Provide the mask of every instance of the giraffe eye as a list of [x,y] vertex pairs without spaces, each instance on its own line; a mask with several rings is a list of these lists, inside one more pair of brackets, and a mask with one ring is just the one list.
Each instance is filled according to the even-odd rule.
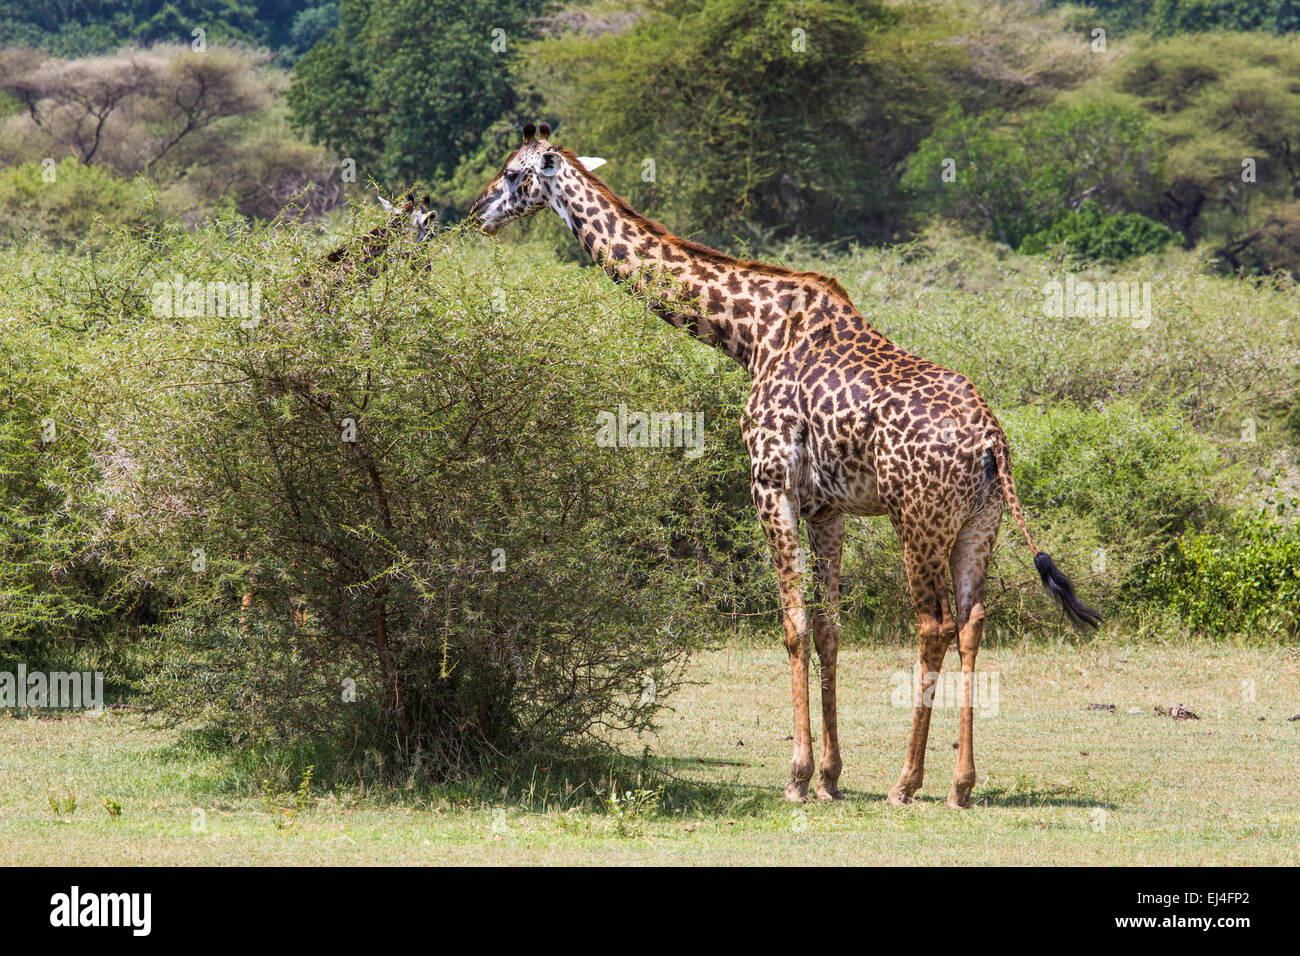
[[507,183],[513,186],[518,182],[521,174],[518,170],[515,170],[507,172],[506,177]]

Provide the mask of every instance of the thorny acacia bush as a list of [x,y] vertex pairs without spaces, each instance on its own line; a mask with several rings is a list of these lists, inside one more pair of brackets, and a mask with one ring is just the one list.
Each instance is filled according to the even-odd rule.
[[[165,712],[204,723],[237,741],[278,744],[311,737],[413,758],[435,775],[462,771],[496,750],[554,746],[610,728],[645,728],[677,684],[688,648],[702,638],[700,541],[720,525],[703,493],[718,466],[709,452],[692,459],[679,447],[603,447],[596,441],[599,412],[629,410],[690,413],[717,402],[718,376],[709,361],[684,359],[677,340],[595,270],[563,267],[453,231],[424,246],[399,242],[397,261],[375,278],[326,267],[302,230],[252,230],[232,219],[205,231],[159,235],[153,243],[122,243],[93,257],[68,258],[45,275],[46,296],[81,316],[86,365],[68,387],[82,397],[76,431],[95,437],[99,479],[89,494],[103,522],[97,547],[126,570],[120,589],[160,588],[173,602],[161,628],[161,655],[147,688]],[[261,289],[260,315],[222,315],[212,299],[199,314],[174,314],[177,278],[186,289],[233,282]],[[706,444],[721,423],[706,416]]]
[[[83,436],[69,429],[59,407],[77,358],[66,349],[58,330],[8,314],[0,314],[0,476],[0,661],[30,647],[29,642],[91,636],[99,617],[96,568],[69,560],[86,546],[95,531],[87,512],[77,507],[78,491],[95,474]],[[3,296],[8,308],[22,308],[28,304],[18,296]],[[0,281],[0,295],[12,291],[13,276]]]

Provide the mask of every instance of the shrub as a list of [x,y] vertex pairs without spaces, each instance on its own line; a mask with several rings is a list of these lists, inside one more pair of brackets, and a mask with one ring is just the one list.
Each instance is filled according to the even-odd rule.
[[1148,542],[1181,534],[1186,529],[1198,526],[1214,514],[1215,503],[1228,497],[1236,487],[1231,468],[1210,438],[1188,427],[1186,421],[1174,413],[1144,410],[1131,401],[1122,400],[1094,410],[1060,406],[1045,409],[1020,409],[1003,415],[1012,440],[1019,497],[1029,514],[1071,514],[1088,524],[1098,540],[1120,548],[1137,549]]
[[34,162],[0,170],[0,242],[16,242],[32,234],[58,241],[74,243],[105,234],[119,226],[138,227],[157,222],[156,207],[147,182],[141,179],[121,180],[101,167],[87,166],[70,157],[51,167]]
[[1088,200],[1077,210],[1048,228],[1028,236],[1021,244],[1019,251],[1026,254],[1041,254],[1056,246],[1063,246],[1067,253],[1081,260],[1114,263],[1136,256],[1158,251],[1173,241],[1181,241],[1182,237],[1167,227],[1138,213],[1118,213],[1106,216],[1095,202]]
[[[9,319],[0,338],[0,636],[9,642],[74,635],[83,637],[100,611],[96,594],[96,568],[76,560],[95,531],[90,517],[81,507],[80,490],[94,477],[86,440],[65,412],[67,401],[66,385],[76,363],[74,343],[54,325]],[[32,300],[4,288],[6,308],[27,308]],[[16,650],[16,645],[0,646],[0,652]]]
[[1188,533],[1153,567],[1135,593],[1155,604],[1172,609],[1193,630],[1213,635],[1240,634],[1263,640],[1300,636],[1300,522],[1280,520],[1276,514],[1240,513],[1220,529]]
[[509,262],[477,254],[476,240],[450,233],[434,248],[408,248],[420,272],[395,267],[367,287],[353,275],[321,271],[318,255],[301,246],[302,233],[245,231],[232,219],[199,234],[122,251],[142,289],[181,274],[186,282],[264,281],[266,291],[260,320],[219,315],[156,316],[137,297],[117,296],[85,307],[105,323],[92,345],[125,374],[99,382],[93,401],[110,410],[99,454],[105,471],[96,496],[133,579],[161,586],[177,605],[162,635],[168,663],[149,680],[157,704],[176,717],[196,717],[240,742],[275,743],[315,738],[414,758],[433,774],[459,773],[500,750],[556,745],[606,728],[644,728],[676,685],[686,651],[704,635],[696,553],[688,547],[712,509],[701,493],[709,469],[677,449],[600,447],[597,414],[619,408],[691,412],[701,391],[717,388],[713,366],[683,359],[673,330],[659,327],[597,273],[521,257]]

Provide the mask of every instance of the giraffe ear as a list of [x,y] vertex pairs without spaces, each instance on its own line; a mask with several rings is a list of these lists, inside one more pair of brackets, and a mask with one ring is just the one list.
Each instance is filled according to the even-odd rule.
[[528,123],[523,128],[523,142],[526,144],[532,142],[537,133],[536,126],[532,123]]
[[392,212],[395,206],[381,195],[377,197],[377,198],[380,205],[385,211]]
[[547,150],[538,157],[535,166],[537,173],[544,177],[552,177],[558,172],[561,166],[561,157],[559,153],[553,150]]
[[552,131],[551,126],[547,123],[543,122],[539,125],[538,130],[539,138],[544,140],[548,138]]
[[598,157],[591,157],[579,156],[578,160],[586,169],[590,171],[600,167],[606,163],[605,159]]

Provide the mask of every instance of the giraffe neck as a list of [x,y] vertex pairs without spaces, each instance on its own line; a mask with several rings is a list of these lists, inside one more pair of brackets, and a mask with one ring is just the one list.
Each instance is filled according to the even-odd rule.
[[617,282],[639,292],[649,291],[651,309],[674,326],[685,328],[703,342],[718,349],[754,374],[779,350],[788,347],[789,318],[797,284],[765,273],[750,264],[728,261],[721,254],[703,255],[607,194],[576,169],[566,166],[557,176],[550,198],[550,204],[590,256]]

